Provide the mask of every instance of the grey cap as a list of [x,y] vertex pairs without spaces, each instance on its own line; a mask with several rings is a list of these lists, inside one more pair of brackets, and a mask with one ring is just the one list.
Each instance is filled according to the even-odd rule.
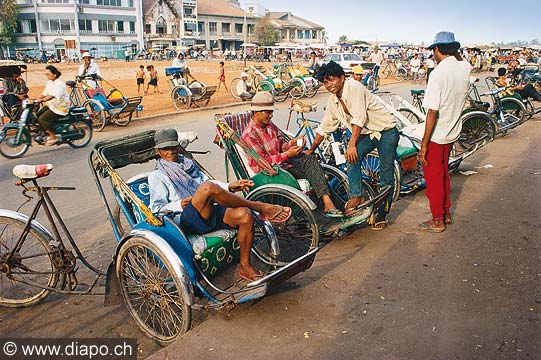
[[171,128],[163,129],[159,130],[154,134],[155,148],[161,149],[162,148],[175,147],[180,145],[178,138],[178,134],[176,130]]

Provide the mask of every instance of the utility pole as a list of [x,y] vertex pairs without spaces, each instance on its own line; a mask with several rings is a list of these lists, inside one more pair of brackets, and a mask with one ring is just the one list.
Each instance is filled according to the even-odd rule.
[[243,9],[244,21],[243,28],[244,38],[243,51],[244,67],[246,67],[246,50],[247,32],[247,28],[246,9],[246,1],[243,1]]

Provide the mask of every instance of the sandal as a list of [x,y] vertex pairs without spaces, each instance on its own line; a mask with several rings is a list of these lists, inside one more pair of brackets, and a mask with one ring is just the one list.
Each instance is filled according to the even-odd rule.
[[454,224],[454,217],[449,213],[450,214],[445,214],[444,217],[444,222],[447,226],[448,225]]
[[445,223],[443,224],[443,228],[434,226],[434,221],[432,220],[430,220],[419,224],[418,227],[419,230],[428,231],[436,233],[440,233],[446,230]]
[[259,270],[255,269],[257,270],[257,274],[251,275],[251,276],[243,274],[239,269],[239,276],[243,279],[249,282],[252,282],[260,279],[264,277],[265,275],[264,273]]
[[341,210],[334,208],[336,209],[331,209],[325,212],[325,216],[327,217],[334,218],[343,218],[344,216],[344,215]]
[[376,231],[380,231],[386,228],[388,224],[388,222],[387,220],[384,220],[376,222],[371,226],[371,230]]
[[264,214],[259,214],[259,219],[263,221],[268,221],[276,223],[283,223],[287,221],[291,217],[292,213],[292,209],[290,207],[286,207],[275,205],[279,207],[279,211],[274,214],[275,215],[269,216],[268,216]]
[[357,215],[367,206],[366,203],[370,200],[366,201],[362,196],[361,199],[361,203],[353,207],[348,207],[349,200],[346,204],[344,215],[346,217],[353,217]]

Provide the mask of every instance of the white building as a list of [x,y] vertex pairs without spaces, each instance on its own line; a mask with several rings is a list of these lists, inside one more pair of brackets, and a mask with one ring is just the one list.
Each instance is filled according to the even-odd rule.
[[12,49],[26,49],[27,55],[38,57],[41,50],[55,53],[57,57],[68,55],[79,54],[88,50],[96,56],[119,57],[124,57],[124,52],[127,48],[133,53],[140,49],[143,42],[142,13],[141,0],[16,0],[19,7],[18,25]]
[[270,11],[263,6],[258,3],[253,2],[249,2],[244,4],[244,10],[248,13],[254,16],[258,17],[262,17],[266,16],[269,12]]

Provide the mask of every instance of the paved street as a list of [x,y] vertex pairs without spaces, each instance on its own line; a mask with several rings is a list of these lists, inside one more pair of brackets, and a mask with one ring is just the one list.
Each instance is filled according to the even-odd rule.
[[[0,309],[0,337],[137,337],[142,356],[153,355],[153,359],[330,359],[538,359],[541,352],[541,285],[540,216],[541,162],[540,157],[541,120],[539,116],[477,152],[461,164],[461,170],[475,170],[476,174],[469,176],[454,174],[451,181],[456,224],[441,234],[423,234],[416,230],[416,223],[429,219],[429,210],[424,191],[402,198],[393,208],[389,229],[379,232],[362,229],[331,242],[320,251],[312,268],[288,281],[262,300],[240,306],[231,311],[198,314],[192,330],[168,348],[161,349],[141,333],[123,306],[104,308],[100,296],[76,296],[52,295],[42,303],[28,309]],[[15,210],[23,200],[10,169],[17,164],[53,163],[56,169],[42,183],[77,187],[77,192],[59,192],[51,195],[85,255],[103,270],[108,265],[115,241],[87,164],[89,149],[73,149],[63,146],[56,148],[33,147],[21,160],[0,159],[0,207]],[[214,128],[213,114],[219,110],[197,112],[167,118],[136,121],[126,129],[109,127],[102,133],[94,133],[93,142],[142,130],[172,126],[180,130],[197,132],[200,139],[189,148],[201,150],[210,149],[212,154],[197,158],[218,178],[224,180],[223,151],[212,143]],[[279,126],[286,126],[288,104],[280,104],[274,119]],[[387,87],[407,98],[410,85],[399,84]],[[320,119],[328,93],[316,96],[320,107],[313,118]],[[153,166],[149,164],[123,174],[128,176]],[[83,281],[89,279],[89,273],[81,269]],[[248,105],[230,110],[239,111]],[[27,204],[22,211],[30,212]]]

